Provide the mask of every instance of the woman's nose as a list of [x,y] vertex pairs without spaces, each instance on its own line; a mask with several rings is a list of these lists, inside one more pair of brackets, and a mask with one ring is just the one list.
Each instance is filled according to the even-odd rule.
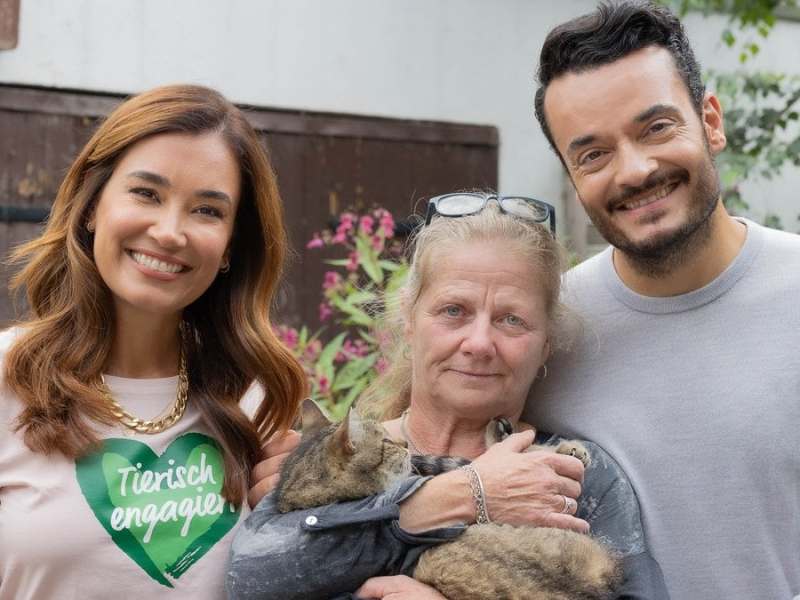
[[180,248],[186,245],[186,239],[184,218],[178,210],[165,207],[164,210],[160,211],[157,220],[150,226],[149,233],[159,246],[165,248]]
[[461,347],[463,352],[476,356],[493,356],[495,352],[495,348],[492,325],[488,318],[482,318],[478,317],[467,327]]

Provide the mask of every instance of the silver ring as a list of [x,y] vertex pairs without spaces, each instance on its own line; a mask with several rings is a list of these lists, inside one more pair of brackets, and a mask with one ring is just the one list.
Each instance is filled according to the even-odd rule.
[[563,500],[563,506],[561,510],[560,509],[560,513],[568,513],[569,511],[570,504],[570,500],[567,496],[563,495],[561,495],[561,496]]
[[577,501],[574,499],[569,497],[565,497],[566,501],[565,505],[565,509],[563,512],[571,514],[577,511]]

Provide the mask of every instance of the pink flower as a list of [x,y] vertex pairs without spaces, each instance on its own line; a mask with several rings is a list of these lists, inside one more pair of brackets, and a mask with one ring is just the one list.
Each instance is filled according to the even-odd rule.
[[332,243],[337,244],[342,244],[346,242],[347,241],[347,237],[346,232],[339,232],[337,229],[337,233],[333,236],[332,241]]
[[285,328],[281,337],[285,345],[290,349],[295,349],[299,341],[299,335],[296,329],[287,327]]
[[320,237],[318,233],[314,233],[312,239],[307,243],[306,248],[309,249],[313,249],[320,248],[324,246],[324,242]]
[[330,389],[330,382],[327,377],[323,375],[318,379],[319,390],[321,394],[325,394],[329,393]]
[[327,290],[335,287],[339,285],[342,279],[339,273],[334,271],[327,271],[324,275],[324,280],[322,286],[323,290]]
[[383,357],[379,357],[375,364],[375,368],[377,373],[381,374],[385,372],[389,368],[388,361]]
[[349,345],[349,350],[354,356],[359,357],[363,357],[369,354],[369,347],[365,341],[361,339],[359,339]]
[[359,229],[366,235],[371,235],[374,225],[374,218],[368,215],[365,215],[360,218],[359,225]]
[[369,352],[369,347],[364,340],[359,339],[354,342],[350,339],[346,339],[342,347],[342,352],[350,358],[366,356]]
[[353,228],[353,226],[352,222],[348,221],[344,221],[339,224],[337,228],[337,233],[341,233],[345,234],[350,232]]
[[306,348],[304,354],[307,359],[311,360],[315,360],[317,356],[321,351],[322,347],[320,340],[314,340],[310,341]]
[[384,211],[380,218],[379,226],[383,233],[384,237],[389,238],[393,237],[394,233],[395,224],[394,220],[392,216],[388,211]]
[[377,252],[382,252],[384,245],[384,240],[382,236],[378,235],[373,235],[371,239],[371,245],[373,249]]
[[321,302],[319,306],[319,317],[320,321],[324,322],[333,315],[333,311],[329,303],[325,302]]
[[356,215],[349,212],[345,212],[340,215],[340,224],[348,224],[348,230],[352,227],[356,219]]
[[345,266],[346,269],[351,272],[355,272],[358,269],[360,256],[357,251],[352,251],[348,256],[349,261]]

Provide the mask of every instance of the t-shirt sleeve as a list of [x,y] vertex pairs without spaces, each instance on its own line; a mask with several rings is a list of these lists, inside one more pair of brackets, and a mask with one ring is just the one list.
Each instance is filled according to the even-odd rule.
[[248,600],[273,598],[304,600],[346,598],[372,576],[405,574],[410,575],[421,553],[429,547],[456,537],[465,527],[447,527],[417,534],[406,533],[399,525],[399,504],[422,486],[429,478],[414,476],[380,494],[366,498],[282,514],[278,512],[272,495],[266,495],[239,529],[234,538],[226,585],[230,600]]

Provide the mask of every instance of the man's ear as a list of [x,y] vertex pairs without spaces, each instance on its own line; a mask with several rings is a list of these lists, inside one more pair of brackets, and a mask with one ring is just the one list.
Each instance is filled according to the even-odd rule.
[[712,92],[706,92],[703,103],[702,121],[707,141],[712,154],[716,156],[726,147],[727,141],[724,130],[723,113],[721,105],[718,98]]

